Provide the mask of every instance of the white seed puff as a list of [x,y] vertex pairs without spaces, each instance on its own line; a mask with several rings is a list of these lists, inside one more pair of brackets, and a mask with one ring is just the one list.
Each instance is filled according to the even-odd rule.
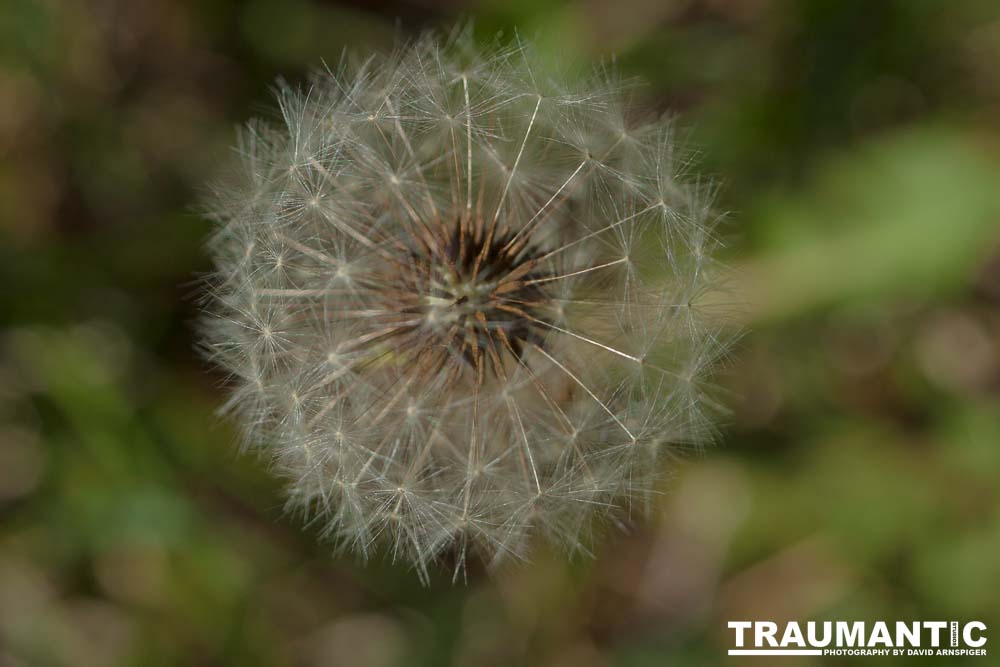
[[521,557],[538,534],[581,549],[594,517],[645,499],[671,451],[701,443],[711,432],[703,382],[723,347],[698,305],[714,288],[713,217],[705,191],[683,177],[667,122],[630,123],[625,90],[606,70],[574,83],[545,77],[524,45],[479,49],[465,33],[443,40],[428,36],[393,54],[318,74],[304,90],[280,86],[281,122],[252,121],[241,135],[237,169],[213,188],[208,208],[217,225],[210,247],[215,260],[204,324],[204,347],[232,379],[228,406],[245,433],[246,444],[264,450],[289,483],[289,503],[323,525],[329,537],[365,556],[382,546],[427,576],[429,563],[447,557],[459,572],[472,552],[489,562]]

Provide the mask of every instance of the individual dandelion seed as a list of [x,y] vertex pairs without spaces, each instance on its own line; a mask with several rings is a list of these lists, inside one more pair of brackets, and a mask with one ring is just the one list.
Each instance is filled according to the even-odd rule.
[[251,122],[241,136],[239,166],[213,190],[208,207],[218,226],[210,245],[215,261],[203,342],[211,358],[231,376],[233,390],[226,409],[236,415],[248,445],[262,449],[289,483],[289,503],[323,526],[326,535],[365,557],[381,545],[428,577],[430,562],[451,557],[460,573],[470,553],[491,563],[524,556],[537,535],[583,550],[594,519],[644,500],[671,452],[703,442],[711,431],[704,380],[725,346],[698,304],[715,287],[713,217],[705,191],[684,177],[668,122],[631,123],[626,88],[604,70],[578,81],[544,77],[525,45],[477,49],[466,32],[442,41],[428,36],[393,54],[319,73],[303,91],[280,85],[280,123]]

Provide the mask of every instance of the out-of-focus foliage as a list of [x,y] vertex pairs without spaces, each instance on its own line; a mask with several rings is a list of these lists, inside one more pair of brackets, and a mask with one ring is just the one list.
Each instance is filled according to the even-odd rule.
[[209,227],[196,213],[199,189],[228,150],[234,125],[271,106],[269,88],[277,75],[296,80],[319,61],[336,62],[342,49],[390,48],[397,36],[459,19],[455,3],[348,5],[310,1],[6,0],[0,10],[0,612],[0,665],[716,665],[729,645],[728,619],[979,619],[1000,628],[1000,12],[993,0],[933,1],[623,0],[616,2],[495,1],[467,7],[483,40],[516,26],[554,60],[582,63],[614,58],[625,74],[646,78],[637,95],[648,108],[677,110],[701,168],[721,176],[721,207],[731,210],[732,316],[750,329],[721,383],[735,398],[723,445],[687,462],[664,486],[662,513],[599,548],[595,560],[567,563],[556,554],[454,587],[445,576],[424,589],[407,570],[377,561],[367,568],[338,557],[281,512],[279,490],[258,461],[236,455],[231,428],[214,417],[221,378],[210,375],[192,352],[195,275],[209,266],[200,246]]

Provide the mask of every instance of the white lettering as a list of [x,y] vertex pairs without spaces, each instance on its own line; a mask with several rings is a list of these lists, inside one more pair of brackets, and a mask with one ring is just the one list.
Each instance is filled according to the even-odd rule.
[[777,630],[777,625],[772,622],[758,622],[755,627],[755,646],[763,646],[765,638],[769,646],[774,647],[778,646],[775,637]]
[[844,646],[851,647],[864,645],[865,623],[861,622],[848,623],[838,621],[836,624],[837,639],[836,640],[837,646]]
[[729,621],[728,628],[736,630],[736,647],[744,647],[744,631],[752,626],[754,623],[747,621]]
[[[981,647],[987,642],[987,638],[982,634],[987,629],[984,623],[977,621],[973,621],[965,625],[963,632],[964,643],[968,646],[975,648]],[[973,639],[971,629],[978,629],[980,632],[979,639]]]
[[792,645],[800,647],[805,647],[806,645],[802,632],[797,622],[791,622],[786,625],[786,628],[781,640],[780,645],[782,648]]
[[867,644],[870,647],[880,644],[887,647],[892,645],[892,640],[886,623],[882,621],[878,621],[874,625]]
[[940,636],[941,630],[947,628],[948,622],[936,621],[931,622],[925,621],[923,624],[925,628],[931,630],[931,647],[940,647]]
[[902,622],[896,622],[896,646],[901,647],[907,644],[912,647],[920,647],[920,622],[914,622],[910,624]]
[[807,629],[809,645],[816,647],[824,647],[830,644],[832,638],[832,623],[829,621],[822,622],[823,634],[821,639],[816,636],[817,623],[813,622],[808,622]]

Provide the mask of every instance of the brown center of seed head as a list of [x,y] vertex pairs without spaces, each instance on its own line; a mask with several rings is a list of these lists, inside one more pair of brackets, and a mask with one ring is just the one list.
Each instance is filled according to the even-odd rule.
[[469,371],[477,387],[490,376],[503,381],[522,360],[525,345],[543,346],[548,321],[544,314],[552,299],[542,283],[546,275],[540,264],[541,252],[532,244],[529,236],[508,232],[490,237],[480,229],[460,221],[436,235],[433,243],[421,243],[407,249],[404,260],[387,267],[395,287],[391,292],[399,326],[384,342],[400,351],[407,346],[406,360],[428,371],[458,376]]

